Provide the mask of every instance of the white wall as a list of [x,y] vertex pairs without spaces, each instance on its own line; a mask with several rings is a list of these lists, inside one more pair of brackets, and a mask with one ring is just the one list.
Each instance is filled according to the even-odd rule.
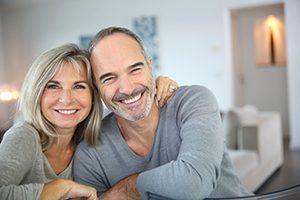
[[286,29],[287,29],[287,55],[288,63],[288,88],[290,121],[290,130],[291,140],[290,147],[293,149],[300,149],[300,89],[300,40],[299,36],[300,36],[300,0],[285,0]]
[[[1,71],[0,76],[0,80],[3,80],[5,76],[4,75],[4,63],[3,50],[2,35],[2,17],[0,14],[0,73]],[[2,13],[1,11],[2,9],[0,5],[0,7],[0,13]],[[1,81],[0,84],[1,86]]]

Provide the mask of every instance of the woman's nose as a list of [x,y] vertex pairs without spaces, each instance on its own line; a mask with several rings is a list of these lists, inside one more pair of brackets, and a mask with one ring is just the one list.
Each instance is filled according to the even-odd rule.
[[69,105],[72,101],[73,100],[72,93],[70,90],[63,90],[61,93],[61,94],[59,98],[59,102],[64,104],[65,106]]

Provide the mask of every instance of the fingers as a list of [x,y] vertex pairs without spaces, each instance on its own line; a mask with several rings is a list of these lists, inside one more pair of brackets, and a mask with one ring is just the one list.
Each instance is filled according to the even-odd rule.
[[164,94],[164,92],[165,94],[168,89],[168,80],[167,80],[168,78],[163,76],[159,76],[156,80],[156,89],[157,87],[156,97],[159,103],[165,96]]
[[41,195],[40,199],[71,199],[69,198],[74,199],[79,198],[77,199],[84,198],[90,200],[97,200],[97,194],[96,190],[92,187],[81,184],[73,181],[69,179],[57,179],[49,182],[44,185]]
[[175,93],[179,86],[178,85],[176,82],[170,79],[170,81],[171,81],[169,85],[168,90],[167,92],[164,92],[165,96],[160,103],[161,108],[163,106],[170,101],[172,97]]
[[91,195],[86,199],[89,200],[98,200],[97,193],[95,192],[97,191],[91,193]]
[[156,80],[156,84],[157,88],[156,97],[158,101],[160,107],[161,107],[167,103],[171,98],[172,96],[175,92],[178,87],[178,83],[169,78],[165,76],[159,76]]

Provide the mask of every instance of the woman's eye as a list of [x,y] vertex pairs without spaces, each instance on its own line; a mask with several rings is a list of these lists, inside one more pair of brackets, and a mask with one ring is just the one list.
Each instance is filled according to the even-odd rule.
[[47,84],[46,87],[46,89],[57,89],[60,87],[58,85],[54,84]]
[[74,88],[77,89],[86,89],[87,87],[87,86],[79,84],[80,85],[75,85]]

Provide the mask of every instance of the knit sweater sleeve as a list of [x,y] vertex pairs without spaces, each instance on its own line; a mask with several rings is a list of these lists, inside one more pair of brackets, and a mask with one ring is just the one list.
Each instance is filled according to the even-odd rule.
[[25,176],[29,174],[32,166],[35,161],[37,150],[39,144],[36,137],[32,131],[23,127],[13,127],[5,133],[4,137],[0,145],[0,199],[39,199],[39,197],[43,188],[43,184],[39,183],[29,183],[25,184],[22,182]]
[[192,86],[178,92],[180,97],[175,97],[175,103],[167,106],[176,106],[176,113],[171,116],[169,120],[175,120],[180,131],[181,143],[177,159],[156,168],[143,172],[138,176],[137,183],[138,190],[144,199],[202,199],[208,196],[216,186],[217,179],[220,175],[220,169],[224,148],[224,140],[222,132],[222,125],[216,100],[213,94],[206,88],[198,86]]

